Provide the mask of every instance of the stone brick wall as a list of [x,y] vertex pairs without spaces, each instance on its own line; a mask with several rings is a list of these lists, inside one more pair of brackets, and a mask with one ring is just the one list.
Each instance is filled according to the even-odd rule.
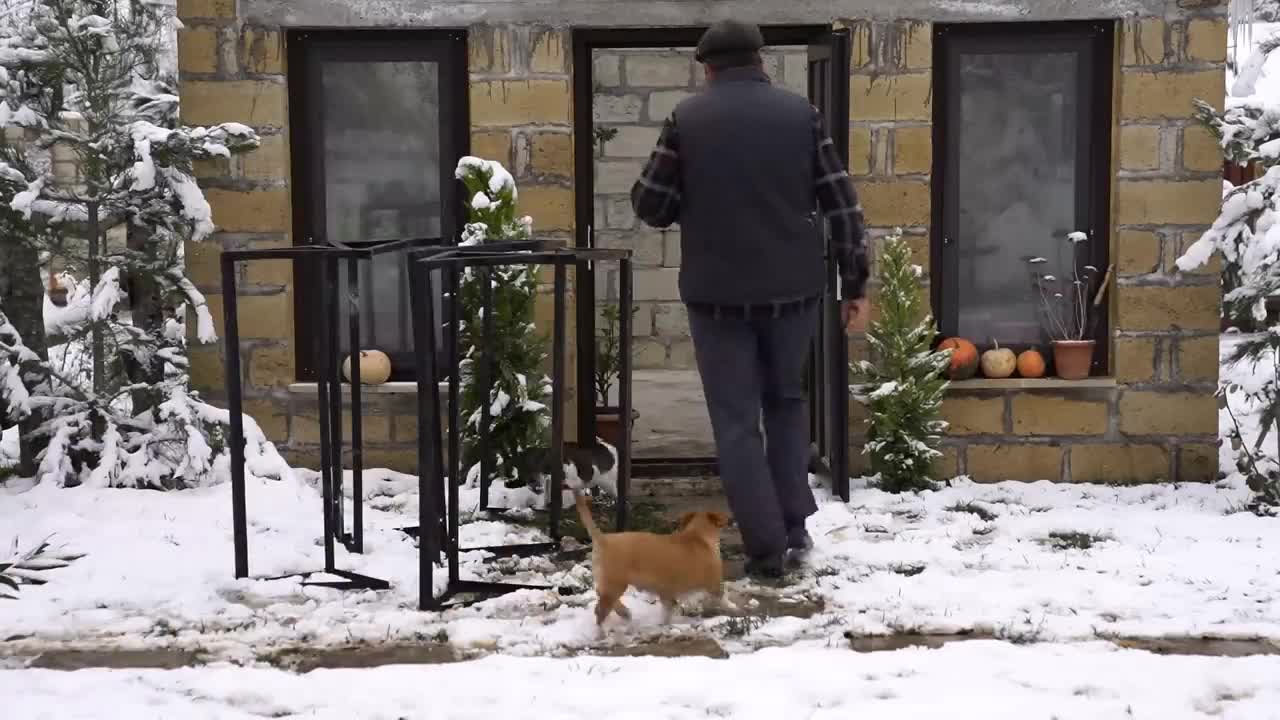
[[[635,262],[635,299],[638,310],[633,326],[636,368],[694,369],[695,364],[686,311],[679,299],[677,281],[680,263],[680,234],[678,225],[666,230],[655,230],[638,221],[631,209],[629,192],[655,144],[662,125],[676,105],[705,84],[701,68],[694,60],[692,49],[596,50],[593,59],[593,113],[596,127],[617,131],[612,140],[596,144],[593,235],[599,247],[632,249]],[[800,94],[807,91],[807,48],[770,48],[764,53],[765,69],[775,82]],[[607,273],[598,278],[597,300],[599,305],[617,301],[616,273]]]
[[[1227,32],[1221,9],[1211,8],[1173,17],[1149,17],[1117,21],[1111,257],[1119,276],[1110,306],[1114,337],[1110,353],[1113,378],[1077,383],[1050,380],[1027,382],[980,381],[955,384],[944,405],[944,417],[952,424],[936,472],[941,478],[965,473],[980,481],[1008,479],[1117,482],[1213,480],[1217,472],[1217,412],[1214,394],[1217,378],[1219,295],[1215,271],[1178,273],[1173,262],[1216,217],[1220,194],[1221,159],[1212,138],[1191,121],[1192,100],[1222,101]],[[929,246],[932,97],[932,27],[923,21],[850,21],[854,44],[851,95],[850,161],[876,245],[894,226],[902,226],[922,266],[927,269]],[[853,403],[853,450],[860,454],[861,439],[856,427],[866,413]],[[851,339],[852,356],[865,356],[865,343]],[[855,470],[866,461],[855,453]]]

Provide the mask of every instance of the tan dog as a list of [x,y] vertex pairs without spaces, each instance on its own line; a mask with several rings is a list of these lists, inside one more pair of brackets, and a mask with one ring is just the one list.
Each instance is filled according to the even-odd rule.
[[619,601],[629,586],[654,593],[661,599],[665,612],[664,621],[669,623],[679,598],[698,592],[705,592],[722,605],[722,563],[720,555],[720,532],[728,523],[728,516],[717,512],[691,512],[683,514],[674,533],[667,535],[644,532],[603,533],[593,521],[585,495],[576,493],[576,503],[581,521],[589,533],[593,544],[592,569],[598,600],[595,612],[597,625],[602,625],[612,611],[628,621],[632,613]]

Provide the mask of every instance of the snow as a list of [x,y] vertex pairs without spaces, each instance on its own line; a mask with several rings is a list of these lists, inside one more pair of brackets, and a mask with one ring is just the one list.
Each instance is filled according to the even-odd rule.
[[827,720],[862,717],[884,720],[993,720],[1037,718],[1087,719],[1224,717],[1236,720],[1275,718],[1280,698],[1280,658],[1165,657],[1095,644],[1059,647],[1019,646],[976,640],[933,651],[916,649],[871,654],[812,647],[767,650],[727,661],[704,658],[577,658],[570,660],[497,657],[455,664],[319,670],[299,675],[277,670],[224,665],[177,670],[0,671],[0,695],[6,696],[6,710],[21,718],[98,719],[107,706],[115,717],[245,720],[267,717],[310,718],[318,720],[429,718],[433,720],[534,717],[552,719],[687,720],[710,717],[775,720],[782,717]]

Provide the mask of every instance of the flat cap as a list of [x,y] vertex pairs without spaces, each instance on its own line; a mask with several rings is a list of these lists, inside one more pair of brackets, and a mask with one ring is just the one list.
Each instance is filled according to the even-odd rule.
[[764,47],[763,37],[758,25],[732,20],[722,20],[711,25],[703,34],[696,47],[695,57],[698,62],[712,64],[744,58],[750,58]]

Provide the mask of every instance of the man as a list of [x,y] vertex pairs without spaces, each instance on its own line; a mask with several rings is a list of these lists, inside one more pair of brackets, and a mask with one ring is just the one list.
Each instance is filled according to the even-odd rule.
[[[762,67],[763,36],[755,25],[723,20],[707,30],[697,46],[696,59],[704,65],[708,89],[680,103],[666,122],[655,150],[631,193],[634,210],[648,225],[661,228],[679,222],[682,234],[681,297],[685,303],[728,500],[742,532],[750,576],[781,578],[787,550],[805,551],[811,544],[804,522],[817,508],[807,481],[809,438],[803,377],[824,285],[824,242],[816,207],[826,215],[842,283],[842,310],[847,330],[862,329],[869,309],[863,291],[867,275],[862,213],[850,180],[824,127],[822,115],[803,97],[772,86]],[[759,429],[762,410],[768,449]]]

